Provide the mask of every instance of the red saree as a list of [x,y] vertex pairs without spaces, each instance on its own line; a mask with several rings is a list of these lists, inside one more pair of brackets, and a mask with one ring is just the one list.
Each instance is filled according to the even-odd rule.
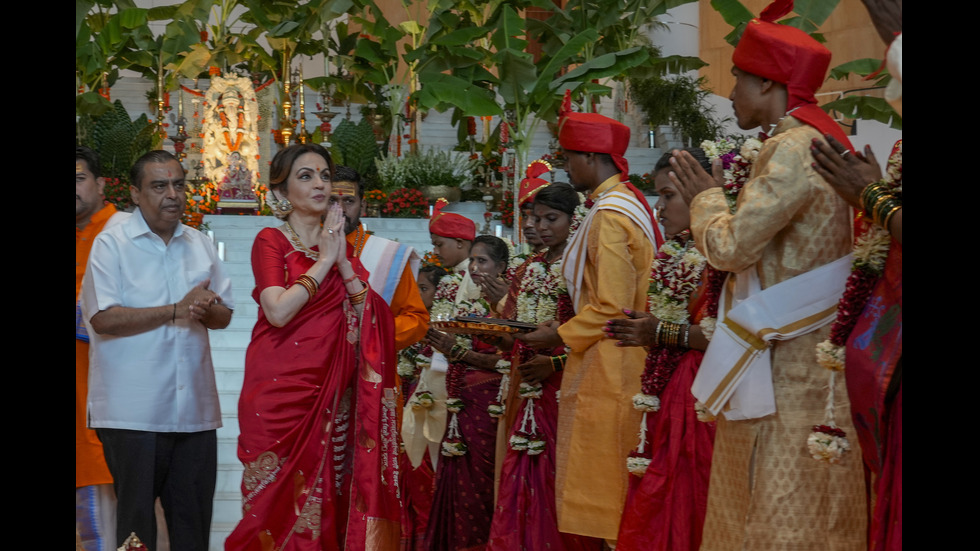
[[[603,548],[602,540],[558,531],[555,499],[556,447],[557,424],[562,372],[553,373],[541,384],[540,397],[524,398],[520,395],[521,377],[517,367],[539,354],[551,356],[564,353],[564,346],[551,350],[534,350],[520,341],[515,341],[506,410],[503,420],[508,426],[504,437],[506,449],[501,470],[497,502],[491,528],[488,549],[496,551],[534,549],[598,551]],[[506,318],[526,322],[541,322],[541,302],[536,303],[534,310],[518,307],[520,297],[530,294],[555,297],[554,315],[562,324],[575,315],[561,275],[561,258],[549,265],[543,252],[534,255],[518,269],[516,278],[510,288],[503,312]],[[514,449],[509,443],[514,438],[543,442],[545,446],[539,454],[527,449]],[[532,268],[526,281],[525,272]],[[547,277],[553,273],[559,277]]]
[[902,543],[902,270],[902,245],[892,241],[883,276],[879,279],[869,300],[848,339],[846,353],[846,379],[854,423],[866,467],[870,473],[874,504],[869,531],[869,548],[876,551],[901,549]]
[[[642,477],[631,475],[617,540],[617,549],[653,551],[695,551],[700,548],[707,505],[707,495],[716,423],[699,421],[691,388],[704,354],[699,350],[671,348],[669,353],[679,355],[664,387],[659,393],[660,410],[645,413],[647,443],[645,448],[650,450],[650,462]],[[723,282],[723,275],[706,270],[698,287],[691,295],[688,307],[690,323],[699,323],[706,316],[715,314],[717,295],[708,289]]]
[[618,535],[617,549],[670,551],[697,550],[700,544],[707,503],[707,493],[715,424],[698,421],[695,409],[695,400],[690,390],[703,356],[702,351],[688,350],[682,357],[660,397],[661,410],[647,414],[647,432],[653,452],[651,462],[642,478],[632,475]]
[[[485,549],[493,513],[495,449],[497,430],[496,420],[489,415],[487,407],[496,400],[502,375],[492,371],[463,367],[464,371],[458,395],[466,405],[456,414],[459,431],[467,449],[465,455],[441,456],[436,471],[436,489],[433,498],[426,538],[427,549],[434,551],[456,551]],[[478,341],[474,338],[474,348],[477,352],[492,353],[494,349],[489,346],[480,351]],[[450,370],[459,369],[460,364],[452,364]],[[447,430],[443,443],[447,441],[451,431]]]
[[[371,290],[365,303],[363,321],[359,323],[337,271],[331,270],[314,298],[283,328],[272,327],[260,309],[246,357],[245,377],[239,405],[239,457],[245,467],[242,485],[243,519],[225,542],[227,550],[397,549],[399,533],[398,478],[395,418],[393,324],[390,312],[382,298]],[[252,262],[256,283],[253,297],[258,303],[261,291],[270,286],[289,286],[314,263],[301,252],[296,251],[280,230],[262,229],[253,246]],[[356,258],[350,260],[365,282],[368,276]]]

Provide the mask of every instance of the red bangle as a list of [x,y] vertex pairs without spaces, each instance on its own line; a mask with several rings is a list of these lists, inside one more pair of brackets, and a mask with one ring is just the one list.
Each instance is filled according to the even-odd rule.
[[356,273],[347,279],[344,279],[343,282],[345,285],[359,278],[358,277]]

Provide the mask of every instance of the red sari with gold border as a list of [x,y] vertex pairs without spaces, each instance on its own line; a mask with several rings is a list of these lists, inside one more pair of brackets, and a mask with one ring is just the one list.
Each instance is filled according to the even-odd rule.
[[[395,416],[395,364],[392,317],[381,296],[369,291],[361,320],[356,316],[338,272],[331,269],[316,294],[284,328],[271,326],[261,309],[246,356],[245,378],[239,405],[239,457],[245,467],[242,486],[244,518],[225,542],[228,550],[397,549],[399,534],[399,497]],[[270,286],[289,286],[315,262],[293,247],[280,230],[268,228],[258,234],[251,254],[256,286],[252,296],[258,303],[261,291]],[[349,259],[364,282],[368,275],[356,258]]]

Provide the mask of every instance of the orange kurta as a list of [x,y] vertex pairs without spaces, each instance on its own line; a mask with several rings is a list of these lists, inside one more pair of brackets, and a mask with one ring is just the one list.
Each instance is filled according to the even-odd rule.
[[[113,483],[105,462],[102,446],[94,431],[86,428],[86,407],[88,387],[88,361],[89,343],[76,340],[76,488],[92,485]],[[76,229],[76,306],[90,251],[95,238],[116,211],[114,205],[108,204],[93,215],[89,224],[82,230]]]
[[[602,330],[608,320],[623,317],[622,308],[644,311],[653,247],[643,230],[626,215],[610,210],[599,210],[590,225],[578,231],[587,231],[587,256],[580,300],[574,317],[557,330],[570,349],[561,387],[557,441],[556,503],[559,529],[565,532],[612,540],[616,538],[627,491],[626,457],[636,442],[636,428],[640,422],[640,413],[630,405],[630,397],[640,391],[640,377],[644,367],[645,351],[637,347],[618,347],[612,339],[604,338]],[[616,176],[605,181],[590,195],[595,198],[609,191],[626,191]]]

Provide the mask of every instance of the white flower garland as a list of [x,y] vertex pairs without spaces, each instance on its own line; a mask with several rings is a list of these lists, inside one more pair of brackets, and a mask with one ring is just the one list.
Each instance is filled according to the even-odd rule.
[[549,265],[542,260],[530,262],[525,269],[520,285],[520,290],[516,299],[516,317],[518,321],[539,324],[543,324],[557,319],[557,313],[558,295],[567,292],[566,282],[562,274],[562,259],[560,258]]

